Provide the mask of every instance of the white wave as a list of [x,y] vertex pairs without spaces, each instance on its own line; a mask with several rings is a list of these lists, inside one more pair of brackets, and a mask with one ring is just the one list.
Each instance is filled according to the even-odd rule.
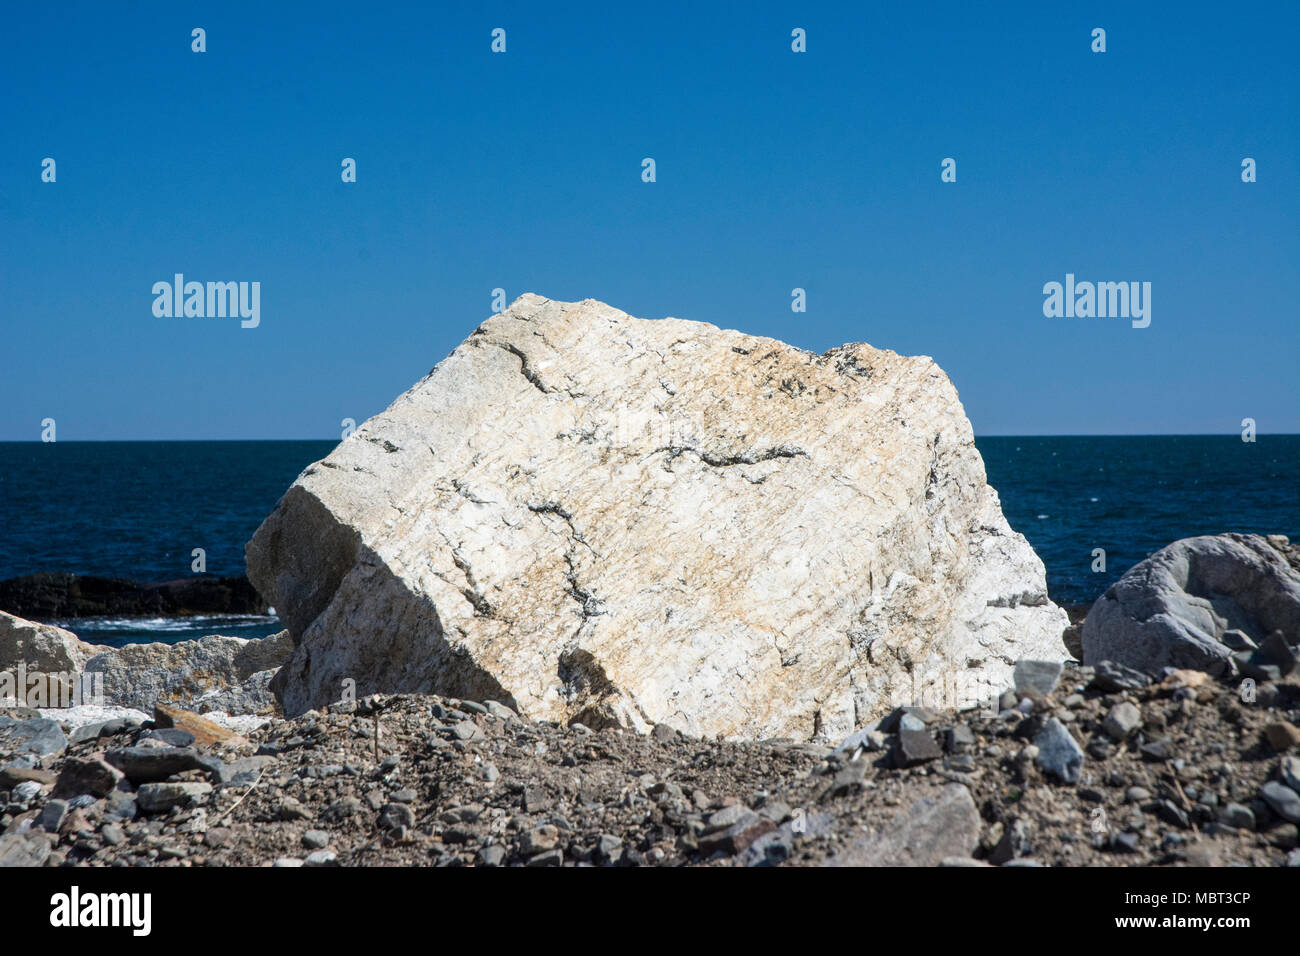
[[123,631],[178,633],[202,630],[206,633],[216,633],[221,627],[238,628],[276,624],[279,619],[269,615],[200,615],[185,617],[89,617],[47,622],[78,634],[82,632]]

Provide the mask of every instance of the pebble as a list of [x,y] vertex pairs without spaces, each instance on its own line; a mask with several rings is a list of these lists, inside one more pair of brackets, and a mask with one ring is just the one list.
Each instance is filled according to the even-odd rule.
[[942,752],[928,731],[902,729],[897,735],[893,750],[895,766],[902,768],[908,768],[941,757]]
[[1112,849],[1121,852],[1133,853],[1137,851],[1139,840],[1139,834],[1132,832],[1126,831],[1114,835],[1111,840]]
[[1063,670],[1063,663],[1059,661],[1021,660],[1015,664],[1013,678],[1016,692],[1020,695],[1031,693],[1046,697],[1055,690]]
[[1105,692],[1112,693],[1127,690],[1139,690],[1149,685],[1152,681],[1147,675],[1119,663],[1107,660],[1095,665],[1091,685]]
[[330,839],[330,833],[318,829],[306,830],[302,837],[302,843],[303,847],[310,850],[321,849],[325,848],[328,844]]
[[187,805],[201,800],[211,793],[212,785],[202,782],[155,782],[141,785],[136,794],[136,802],[143,813],[157,813],[164,812],[178,806]]
[[228,827],[214,827],[206,831],[203,836],[203,842],[205,846],[215,849],[230,845],[234,836],[233,830]]
[[172,747],[189,747],[195,743],[195,735],[189,731],[174,727],[172,728],[157,728],[146,732],[142,735],[142,739],[159,740]]
[[117,768],[135,785],[163,781],[174,775],[193,769],[200,769],[197,751],[188,747],[175,747],[164,744],[160,746],[148,746],[140,745],[108,751],[105,756],[106,761]]
[[1190,826],[1190,820],[1186,812],[1171,800],[1161,800],[1156,807],[1156,815],[1166,822],[1187,830]]
[[381,831],[393,830],[399,827],[413,827],[415,822],[415,815],[408,804],[393,802],[384,806],[380,812],[377,825]]
[[1128,735],[1140,726],[1142,717],[1140,709],[1132,702],[1125,701],[1114,705],[1107,714],[1103,722],[1103,730],[1116,741],[1124,741]]
[[309,854],[303,863],[307,867],[331,867],[337,865],[337,855],[333,850],[325,849],[320,849]]
[[36,781],[28,780],[17,784],[10,793],[10,800],[17,805],[25,807],[42,792],[43,788],[42,784]]
[[485,707],[490,714],[502,720],[518,719],[517,713],[510,708],[494,700],[487,700],[483,702]]
[[1300,793],[1279,781],[1269,781],[1261,787],[1259,793],[1261,798],[1281,817],[1285,820],[1292,823],[1300,823]]
[[[733,804],[715,812],[708,817],[705,826],[705,833],[715,832],[728,828],[741,821],[750,810],[741,804]],[[849,763],[848,767],[854,767],[858,765],[865,765],[866,761],[857,761]]]
[[1279,765],[1279,778],[1290,788],[1300,793],[1300,757],[1287,756],[1282,758]]
[[506,854],[504,847],[494,844],[485,847],[480,850],[477,856],[479,864],[488,867],[496,867],[501,865],[504,861]]
[[1035,739],[1035,744],[1038,748],[1037,762],[1044,772],[1052,774],[1068,784],[1074,784],[1079,781],[1084,760],[1083,751],[1065,726],[1055,718],[1051,718]]
[[68,805],[65,801],[57,799],[50,799],[44,806],[36,819],[36,825],[50,833],[57,833],[69,811]]
[[1169,759],[1169,748],[1171,741],[1167,738],[1163,738],[1147,743],[1142,744],[1139,749],[1143,759],[1154,761],[1164,761]]
[[1143,787],[1134,785],[1127,788],[1125,795],[1126,802],[1131,803],[1144,803],[1150,800],[1153,796],[1150,790]]
[[1253,830],[1257,827],[1255,815],[1250,808],[1239,803],[1232,802],[1227,804],[1219,814],[1219,819],[1222,824],[1238,829]]
[[622,854],[623,841],[619,837],[609,834],[600,834],[594,852],[598,861],[609,863],[617,862]]
[[946,744],[949,752],[955,754],[964,754],[975,745],[976,739],[973,730],[966,724],[958,724],[948,729],[946,736]]
[[526,855],[531,855],[551,850],[558,844],[559,836],[558,828],[550,824],[537,827],[525,832],[520,842],[521,851]]
[[1268,724],[1264,729],[1264,734],[1270,746],[1277,752],[1285,752],[1295,747],[1300,741],[1300,729],[1287,721],[1279,720]]

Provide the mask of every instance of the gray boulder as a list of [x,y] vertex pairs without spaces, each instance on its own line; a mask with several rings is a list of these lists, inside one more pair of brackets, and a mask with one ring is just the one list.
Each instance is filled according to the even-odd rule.
[[198,713],[217,711],[233,714],[249,714],[276,710],[277,704],[269,686],[276,671],[293,651],[287,630],[261,640],[215,635],[169,645],[160,643],[129,645],[93,656],[85,663],[85,671],[102,674],[104,697],[112,705],[149,711],[158,703],[170,704]]
[[1111,660],[1151,675],[1158,675],[1164,667],[1189,668],[1221,676],[1231,668],[1232,647],[1223,640],[1226,631],[1237,630],[1260,646],[1275,631],[1281,631],[1287,643],[1293,646],[1300,640],[1300,574],[1289,560],[1284,538],[1232,533],[1183,539],[1165,547],[1129,570],[1094,604],[1085,621],[1082,638],[1085,665]]

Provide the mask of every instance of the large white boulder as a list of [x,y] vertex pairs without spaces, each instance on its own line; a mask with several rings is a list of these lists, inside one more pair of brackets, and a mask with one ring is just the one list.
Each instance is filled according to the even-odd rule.
[[1042,563],[1002,514],[954,387],[932,360],[851,344],[817,355],[773,340],[678,319],[641,320],[594,300],[565,304],[529,294],[488,320],[432,372],[299,477],[246,547],[249,577],[287,625],[297,648],[276,679],[287,714],[337,701],[353,679],[357,693],[409,691],[502,701],[537,719],[647,729],[659,721],[698,736],[836,738],[902,702],[956,703],[988,697],[1008,685],[1016,658],[1064,659],[1065,613],[1047,599]]

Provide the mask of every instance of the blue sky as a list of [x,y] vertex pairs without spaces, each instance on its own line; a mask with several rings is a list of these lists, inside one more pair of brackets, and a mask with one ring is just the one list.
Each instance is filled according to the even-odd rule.
[[[340,420],[376,414],[489,315],[494,287],[564,299],[599,298],[641,317],[679,316],[772,336],[818,351],[851,340],[935,358],[955,381],[977,434],[1233,433],[1251,416],[1262,433],[1300,432],[1300,4],[1146,4],[607,4],[180,4],[138,1],[8,6],[0,44],[0,276],[0,440],[39,439],[41,419],[55,417],[60,440],[338,437]],[[1043,317],[1043,285],[1070,272],[1082,280],[1152,282],[1152,323]],[[154,317],[152,284],[178,272],[197,280],[261,282],[261,322]],[[340,182],[341,158],[357,159],[358,182]],[[940,183],[942,158],[957,159],[957,183]],[[492,28],[507,29],[507,53],[490,52]],[[793,287],[807,289],[808,312],[790,312]],[[191,53],[191,28],[207,30],[207,53]],[[1092,28],[1107,29],[1107,52],[1090,52]],[[792,28],[807,30],[807,53],[790,51]],[[1258,182],[1241,182],[1242,158],[1257,160]],[[41,160],[56,158],[57,182],[41,183]],[[641,182],[642,158],[656,159],[657,183]]]

